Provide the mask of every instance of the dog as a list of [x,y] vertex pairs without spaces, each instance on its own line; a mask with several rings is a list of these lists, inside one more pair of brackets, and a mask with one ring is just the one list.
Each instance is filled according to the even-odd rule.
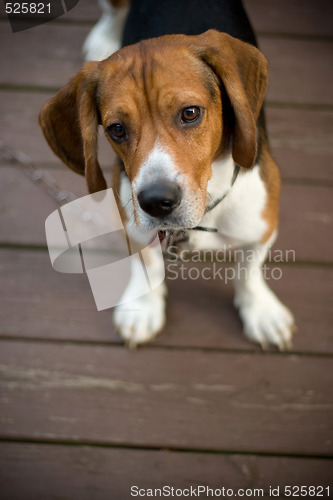
[[[40,124],[51,148],[69,168],[85,176],[90,194],[107,188],[97,157],[97,131],[100,124],[118,158],[114,176],[114,186],[126,215],[128,235],[133,239],[145,234],[158,235],[162,241],[181,236],[183,248],[206,249],[236,248],[254,252],[255,259],[243,259],[241,263],[246,272],[236,276],[234,304],[239,311],[245,335],[263,348],[273,345],[282,350],[290,348],[294,329],[294,316],[280,301],[267,285],[261,268],[277,235],[280,180],[278,168],[270,153],[263,108],[268,72],[266,59],[257,47],[255,36],[240,0],[171,0],[167,2],[152,0],[132,0],[131,5],[124,0],[102,0],[103,16],[88,37],[84,46],[86,58],[91,59],[40,111]],[[158,287],[131,303],[118,305],[114,312],[114,321],[117,329],[128,344],[133,346],[151,341],[164,326],[166,286],[163,281]],[[147,258],[149,275],[162,276],[164,271],[153,246]],[[123,297],[124,303],[137,286],[139,262],[134,259],[131,278]]]

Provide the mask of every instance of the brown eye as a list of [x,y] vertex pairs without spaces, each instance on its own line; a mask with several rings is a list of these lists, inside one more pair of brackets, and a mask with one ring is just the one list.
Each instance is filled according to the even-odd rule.
[[126,130],[124,126],[120,123],[117,123],[110,125],[106,130],[110,137],[117,142],[123,142],[127,137]]
[[193,107],[184,108],[181,115],[181,119],[183,123],[192,123],[196,121],[197,121],[200,116],[201,112],[200,108],[197,106],[191,106]]

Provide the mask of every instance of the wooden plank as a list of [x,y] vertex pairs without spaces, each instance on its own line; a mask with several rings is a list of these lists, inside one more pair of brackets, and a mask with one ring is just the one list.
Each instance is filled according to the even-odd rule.
[[293,250],[297,260],[301,261],[332,262],[333,248],[333,239],[328,237],[327,234],[332,234],[333,218],[333,204],[331,187],[320,187],[287,185],[282,187],[280,210],[280,235],[276,244],[277,248],[284,250]]
[[[0,204],[0,221],[1,231],[0,242],[4,243],[38,245],[46,246],[45,225],[46,218],[59,206],[55,200],[51,197],[43,187],[33,182],[27,173],[19,166],[12,164],[2,164],[1,169]],[[50,169],[42,171],[49,175],[59,184],[59,190],[69,190],[79,197],[84,196],[88,194],[85,178],[68,169],[64,169],[60,168],[59,171]],[[110,182],[110,172],[106,172],[106,176]]]
[[89,21],[94,22],[98,20],[102,12],[98,2],[94,0],[79,0],[78,4],[71,10],[67,13],[65,18],[66,22],[71,21],[75,22],[78,21]]
[[52,153],[45,140],[38,124],[38,118],[39,112],[43,105],[52,95],[45,93],[40,94],[21,92],[0,92],[0,100],[1,108],[0,123],[1,137],[2,141],[13,149],[22,151],[27,155],[35,162],[52,162],[57,164],[56,156]]
[[[12,34],[9,24],[4,23],[4,28],[0,34],[0,42],[2,46],[6,46],[6,53],[2,65],[2,70],[0,80],[0,84],[31,85],[36,86],[61,87],[79,70],[82,64],[81,48],[90,26],[70,26],[57,23],[47,23],[33,29]],[[278,39],[264,36],[259,39],[260,45],[270,64],[270,81],[268,91],[268,99],[275,101],[323,104],[333,104],[333,97],[329,83],[333,78],[333,68],[327,63],[331,55],[331,43],[323,41],[311,41]],[[28,52],[22,50],[22,46],[29,48]]]
[[[0,103],[1,109],[0,120],[1,140],[13,149],[22,151],[35,163],[43,169],[50,164],[57,167],[64,167],[63,163],[57,157],[48,146],[38,123],[38,116],[42,107],[54,94],[50,93],[15,92],[0,91]],[[100,126],[99,143],[99,157],[101,165],[109,167],[113,164],[115,156],[111,147],[104,135],[102,128]]]
[[103,347],[2,341],[0,353],[2,413],[1,438],[64,440],[75,442],[117,444],[196,450],[227,450],[233,452],[257,452],[273,454],[327,456],[333,453],[331,373],[333,358],[265,355],[254,355],[141,349],[135,352],[119,347]]
[[267,93],[267,100],[290,103],[307,103],[324,105],[327,104],[333,105],[333,94],[330,86],[328,82],[332,79],[333,73],[332,66],[326,63],[330,60],[332,53],[332,43],[321,41],[306,41],[278,39],[267,37],[259,37],[259,46],[267,58],[269,63],[269,81]]
[[[122,499],[129,498],[131,485],[146,489],[151,488],[161,488],[165,485],[176,488],[189,488],[204,485],[214,489],[224,487],[238,492],[239,489],[262,489],[267,493],[273,488],[279,487],[281,493],[284,487],[290,485],[317,486],[330,485],[333,471],[331,461],[323,459],[306,459],[278,457],[270,457],[192,453],[179,453],[163,450],[155,451],[95,448],[86,446],[81,447],[40,445],[13,443],[1,443],[0,466],[0,479],[2,495],[13,500],[45,500],[52,491],[52,498],[67,500],[78,498],[82,500]],[[202,493],[199,498],[208,498]]]
[[333,180],[333,171],[332,167],[333,161],[333,113],[326,111],[317,111],[301,109],[274,109],[267,106],[266,108],[267,122],[272,152],[278,163],[283,178],[301,179],[318,181]]
[[[57,273],[52,269],[47,252],[35,251],[1,250],[0,255],[2,265],[0,271],[0,317],[0,335],[2,336],[98,342],[121,342],[120,338],[114,331],[111,320],[112,310],[97,311],[86,276]],[[196,347],[241,350],[260,350],[244,338],[241,329],[241,324],[232,303],[233,293],[231,282],[225,283],[218,279],[205,280],[201,278],[197,280],[183,279],[179,276],[178,280],[168,279],[169,292],[167,313],[168,317],[167,326],[154,343],[160,346]],[[298,327],[293,348],[294,352],[333,353],[332,302],[333,270],[326,268],[295,266],[281,266],[282,274],[281,279],[271,279],[269,283],[283,301],[288,305],[295,315]],[[209,264],[193,264],[196,268],[201,269]]]
[[34,85],[40,86],[59,87],[63,85],[81,68],[83,61],[81,54],[81,48],[90,26],[69,26],[51,22],[23,31],[13,34],[9,23],[1,22],[0,43],[2,47],[6,47],[6,51],[2,56],[2,67],[0,83],[5,84]]
[[20,168],[13,165],[7,167],[1,166],[0,209],[0,220],[1,232],[3,236],[2,243],[6,242],[21,244],[29,244],[46,245],[45,228],[45,223],[46,217],[59,207],[53,199],[30,180]]
[[[46,246],[45,225],[46,218],[59,206],[43,187],[33,181],[29,175],[29,172],[14,164],[4,163],[0,165],[1,173],[0,198],[0,222],[1,230],[0,243],[36,245],[41,245]],[[48,169],[42,171],[47,175],[51,175],[52,182],[56,182],[60,190],[67,190],[73,192],[77,197],[86,196],[88,193],[85,178],[66,168],[58,168],[60,170]],[[105,175],[109,185],[111,185],[111,172],[106,170]]]
[[52,268],[47,251],[25,252],[18,250],[1,251],[1,293],[2,299],[0,328],[3,335],[37,337],[73,340],[78,339],[108,341],[117,339],[114,332],[111,336],[112,329],[110,311],[97,312],[93,297],[86,276],[57,273]]
[[331,21],[333,13],[332,8],[332,2],[329,0],[318,0],[314,2],[311,0],[272,0],[268,2],[265,0],[244,0],[243,3],[253,24],[255,30],[260,31],[293,35],[332,36],[333,30]]
[[[332,231],[333,221],[331,187],[287,185],[283,187],[281,199],[280,236],[277,243],[277,247],[282,250],[293,250],[298,261],[309,261],[332,262],[333,249],[331,240],[326,236]],[[43,192],[39,192],[38,188],[18,169],[11,166],[1,168],[3,182],[0,187],[1,205],[0,221],[2,228],[0,242],[5,243],[45,244],[44,224],[47,217],[56,207],[54,202]],[[69,189],[79,196],[87,194],[84,179],[68,170],[49,170],[62,189]],[[109,173],[106,178],[111,178]]]

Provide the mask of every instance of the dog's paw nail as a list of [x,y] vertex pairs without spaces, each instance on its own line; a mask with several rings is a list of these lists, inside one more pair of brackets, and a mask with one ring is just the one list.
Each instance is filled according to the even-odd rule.
[[125,339],[124,343],[128,349],[133,350],[131,351],[137,350],[138,346],[138,344],[137,343],[132,340],[134,339],[128,338],[130,339]]
[[277,343],[277,347],[280,352],[285,352],[287,349],[288,351],[287,342],[282,342],[278,344]]
[[259,343],[260,347],[263,352],[267,351],[269,349],[269,345],[268,343],[264,341],[260,341]]

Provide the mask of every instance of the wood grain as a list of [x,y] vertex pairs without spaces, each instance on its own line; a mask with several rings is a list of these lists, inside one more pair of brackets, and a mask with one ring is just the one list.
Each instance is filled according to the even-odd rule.
[[[83,446],[76,447],[72,446],[39,444],[1,443],[0,466],[0,479],[2,495],[13,500],[44,500],[52,491],[52,499],[69,500],[76,498],[83,500],[109,500],[113,498],[121,500],[130,498],[130,487],[134,485],[144,488],[162,488],[164,484],[176,488],[187,488],[204,485],[214,489],[223,487],[237,491],[241,488],[262,488],[267,494],[270,488],[282,487],[290,485],[331,485],[332,469],[332,462],[324,459],[310,459],[279,457],[264,457],[253,455],[226,455],[183,452],[179,453],[166,450],[112,449]],[[201,494],[200,498],[209,498]]]
[[332,430],[331,374],[333,359],[293,356],[231,354],[141,349],[134,353],[119,347],[103,347],[2,341],[0,354],[2,411],[1,438],[29,438],[101,443],[195,450],[209,450],[329,456],[333,453]]

